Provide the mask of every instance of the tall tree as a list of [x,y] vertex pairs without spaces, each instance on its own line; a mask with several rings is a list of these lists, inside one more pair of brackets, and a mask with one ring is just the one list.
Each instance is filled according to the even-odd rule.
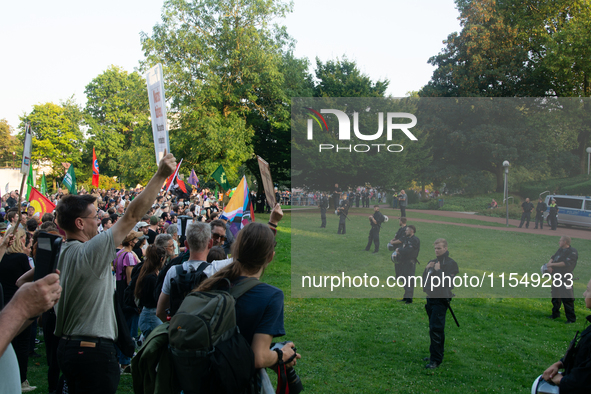
[[71,98],[59,105],[52,103],[34,105],[32,112],[20,118],[22,122],[19,126],[19,140],[22,144],[24,138],[25,124],[29,122],[33,131],[32,150],[32,162],[36,164],[44,163],[50,165],[55,176],[63,176],[65,170],[61,163],[68,162],[76,168],[80,165],[81,152],[84,142],[84,136],[80,129],[82,114],[80,108]]
[[[13,130],[6,119],[0,119],[0,162],[3,165],[11,164],[15,161],[16,153],[13,156],[13,152],[17,152],[17,143],[15,138],[13,135]],[[22,146],[19,151],[22,152]]]
[[[90,164],[92,156],[92,148],[95,147],[102,175],[119,177],[124,174],[130,183],[145,181],[144,177],[135,175],[136,171],[147,166],[130,167],[128,160],[121,160],[132,150],[137,156],[138,150],[154,152],[149,117],[149,106],[145,80],[136,72],[129,73],[118,66],[111,66],[91,81],[86,87],[87,104],[84,112],[85,121],[89,128],[88,133],[92,136],[88,141],[84,154],[84,162]],[[136,134],[148,134],[149,138],[139,138]]]
[[[170,0],[165,3],[161,22],[154,27],[151,36],[142,32],[142,44],[146,59],[143,65],[145,69],[158,63],[163,64],[166,94],[170,106],[171,130],[171,150],[202,174],[211,174],[219,164],[223,164],[230,181],[238,182],[238,168],[255,153],[253,139],[255,133],[277,129],[274,117],[278,103],[286,103],[283,91],[284,79],[281,71],[282,61],[282,50],[289,40],[284,28],[271,25],[271,21],[284,16],[290,7],[282,2],[274,0]],[[257,139],[263,146],[273,145],[275,139],[261,136]],[[283,117],[279,117],[281,130],[284,126]],[[263,127],[259,126],[261,122],[268,123]]]
[[528,53],[529,48],[520,40],[518,28],[507,24],[504,15],[499,11],[495,0],[474,0],[472,1],[457,1],[462,29],[460,33],[454,32],[444,41],[445,47],[441,53],[429,59],[429,63],[436,67],[431,80],[419,93],[422,97],[490,97],[537,96],[545,93],[547,86],[536,79]]
[[316,57],[316,69],[315,74],[318,81],[314,89],[314,97],[383,97],[389,85],[389,80],[380,80],[373,82],[369,76],[361,73],[357,66],[356,62],[348,60],[345,56],[341,59],[331,60],[323,63]]

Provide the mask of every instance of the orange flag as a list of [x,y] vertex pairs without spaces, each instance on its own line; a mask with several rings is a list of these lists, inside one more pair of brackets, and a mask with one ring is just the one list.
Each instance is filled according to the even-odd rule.
[[31,188],[31,192],[29,198],[30,206],[35,207],[35,213],[39,213],[40,218],[43,214],[48,213],[52,213],[56,206],[48,199],[44,196],[35,188]]

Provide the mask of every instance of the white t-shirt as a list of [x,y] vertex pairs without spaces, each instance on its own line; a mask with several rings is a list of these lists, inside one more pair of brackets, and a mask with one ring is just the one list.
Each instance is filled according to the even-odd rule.
[[[170,296],[170,284],[172,279],[177,277],[177,266],[172,266],[168,271],[164,280],[162,289],[162,293],[166,294],[166,295]],[[192,270],[197,270],[201,264],[207,262],[196,260],[189,260],[182,263],[183,270],[187,271]]]

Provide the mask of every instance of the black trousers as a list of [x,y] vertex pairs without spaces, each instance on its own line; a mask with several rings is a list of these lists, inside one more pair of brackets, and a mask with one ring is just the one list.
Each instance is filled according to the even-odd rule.
[[119,364],[116,355],[115,346],[112,341],[100,341],[96,343],[62,339],[59,340],[58,351],[58,359],[60,368],[63,372],[68,385],[69,393],[94,393],[98,394],[109,393],[115,394],[120,380],[120,373]]
[[325,208],[320,208],[321,216],[321,227],[324,228],[326,227],[326,213],[327,209]]
[[413,262],[401,262],[398,267],[398,276],[406,277],[404,289],[404,294],[403,298],[412,301],[414,293],[414,286],[415,282],[410,279],[411,277],[415,276],[415,270],[416,264]]
[[425,306],[429,320],[430,352],[430,361],[440,363],[443,361],[444,351],[445,333],[444,335],[446,314],[448,306],[447,305],[447,299],[427,298],[427,302]]
[[377,252],[379,251],[379,236],[380,228],[378,227],[373,227],[373,225],[369,233],[368,239],[368,243],[365,249],[365,250],[369,251],[371,247],[372,243],[374,243],[375,247],[374,251]]
[[49,311],[44,313],[42,318],[43,326],[43,332],[46,349],[46,356],[48,367],[47,377],[48,381],[48,391],[51,392],[58,390],[58,384],[60,371],[57,356],[57,351],[60,338],[53,334],[56,326],[56,316],[52,309]]
[[406,206],[402,206],[402,204],[400,207],[400,211],[401,217],[406,217]]
[[339,218],[339,222],[337,234],[346,234],[346,219],[344,216],[340,216]]
[[539,224],[540,229],[543,229],[543,225],[544,221],[543,217],[543,213],[536,213],[535,220],[535,227],[537,230]]
[[31,326],[28,326],[18,335],[11,342],[18,360],[21,383],[27,379],[27,374],[29,354],[29,346],[30,340]]
[[568,321],[575,322],[576,320],[576,316],[574,306],[574,298],[552,298],[552,317],[557,318],[560,316],[560,312],[561,304],[564,304],[564,308],[566,317]]
[[523,212],[521,217],[521,221],[519,227],[520,229],[523,225],[525,220],[526,224],[526,228],[529,228],[529,224],[531,219],[531,213],[529,212]]
[[550,220],[551,230],[556,230],[557,228],[557,216],[550,216]]

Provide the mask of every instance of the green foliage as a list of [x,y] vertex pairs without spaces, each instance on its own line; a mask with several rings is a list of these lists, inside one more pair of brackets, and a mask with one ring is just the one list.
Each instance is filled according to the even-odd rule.
[[[89,133],[92,137],[85,146],[84,157],[85,171],[91,175],[92,149],[95,148],[101,176],[116,176],[125,178],[126,182],[135,186],[138,182],[145,182],[155,171],[154,147],[149,116],[149,106],[145,79],[136,72],[129,73],[117,66],[111,66],[95,78],[86,86],[87,104],[85,110],[85,121],[89,128]],[[142,158],[143,162],[138,162],[137,156]]]
[[[172,0],[165,3],[161,23],[154,26],[151,37],[142,32],[142,44],[146,57],[144,68],[163,63],[167,94],[171,107],[170,117],[173,121],[171,133],[172,150],[199,174],[209,174],[220,164],[224,164],[230,183],[238,182],[238,168],[260,148],[280,141],[280,151],[285,153],[285,130],[289,128],[288,99],[282,90],[284,86],[282,49],[290,42],[284,28],[271,25],[273,19],[283,17],[291,8],[280,1],[266,0],[214,0],[196,1]],[[284,153],[277,162],[280,171],[289,171]]]
[[24,139],[25,122],[31,124],[33,138],[32,145],[32,162],[36,164],[49,163],[56,174],[65,174],[65,170],[61,163],[69,162],[76,168],[80,166],[84,139],[80,126],[82,119],[82,114],[79,106],[70,99],[60,105],[49,103],[34,105],[31,113],[22,117],[18,136],[21,147]]
[[563,178],[547,179],[539,181],[529,182],[520,185],[519,191],[522,196],[528,196],[531,198],[536,198],[540,194],[548,191],[552,194],[587,195],[591,195],[591,180],[586,174],[569,178]]
[[[6,119],[0,119],[0,165],[5,166],[11,166],[19,163],[15,160],[16,155],[13,155],[12,152],[16,152],[18,149],[16,138],[12,135],[13,131],[11,126],[8,123]],[[22,153],[22,147],[20,147],[20,152]],[[19,160],[22,155],[19,156]]]
[[362,74],[357,67],[356,62],[348,60],[345,55],[342,59],[330,60],[323,64],[318,57],[316,60],[316,69],[315,74],[318,81],[314,89],[314,97],[384,97],[389,84],[388,80],[380,80],[373,82],[368,75]]

